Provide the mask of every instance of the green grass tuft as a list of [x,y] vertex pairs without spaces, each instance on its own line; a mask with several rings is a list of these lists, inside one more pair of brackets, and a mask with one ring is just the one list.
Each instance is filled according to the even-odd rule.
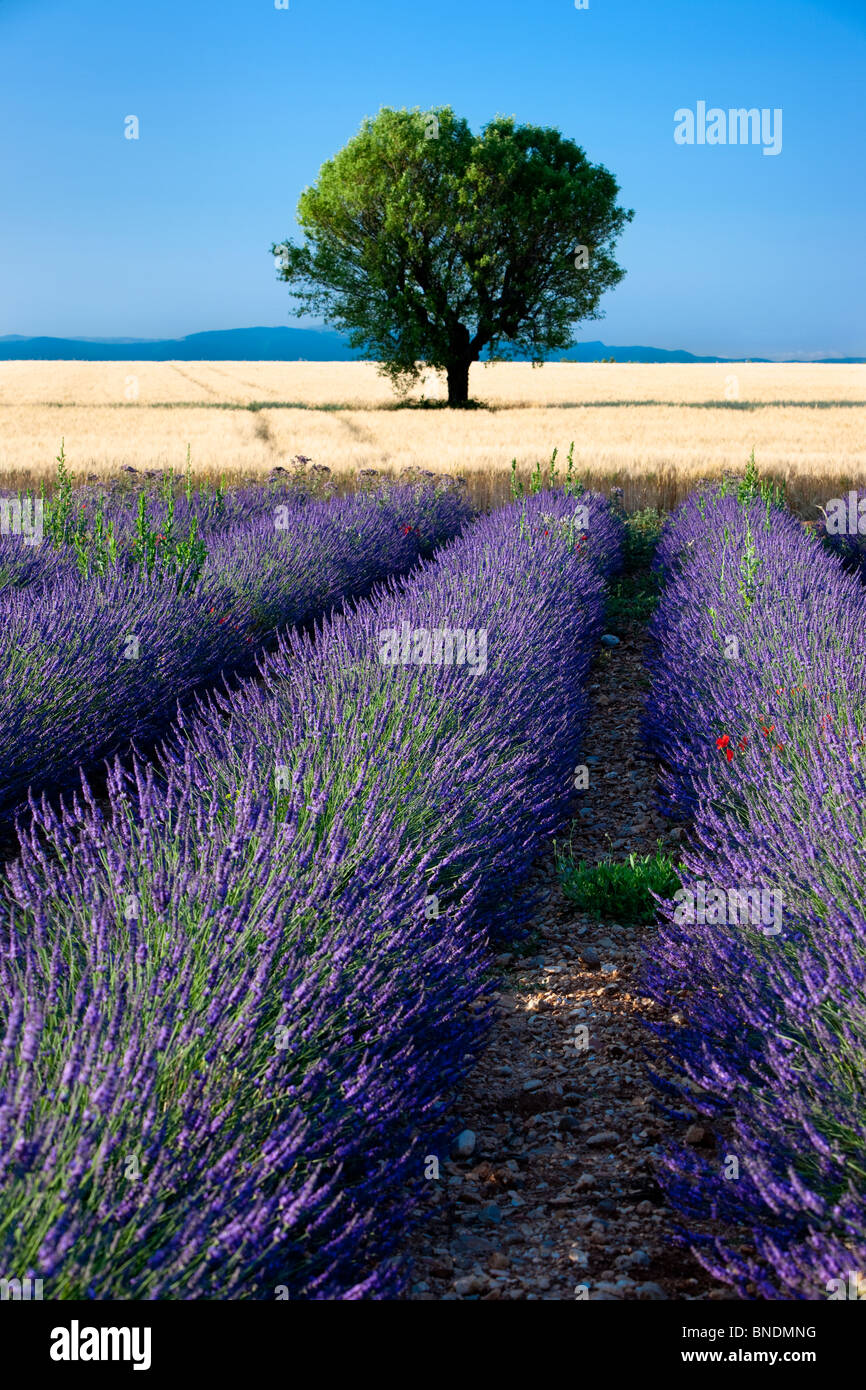
[[628,622],[647,622],[656,606],[659,594],[659,578],[650,568],[665,514],[657,508],[648,507],[627,516],[622,572],[610,582],[606,618],[607,627],[614,629]]
[[631,854],[626,861],[607,860],[594,865],[583,862],[575,863],[570,857],[557,855],[557,868],[565,896],[579,908],[590,913],[597,920],[606,918],[633,925],[649,924],[655,922],[657,905],[653,896],[671,897],[681,884],[672,860],[660,850],[654,854],[641,856]]

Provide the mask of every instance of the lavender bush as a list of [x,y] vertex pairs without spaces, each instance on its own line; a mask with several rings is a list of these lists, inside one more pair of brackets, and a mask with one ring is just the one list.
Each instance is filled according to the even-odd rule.
[[829,551],[839,557],[847,570],[858,574],[862,581],[866,582],[866,494],[853,489],[845,497],[830,500],[816,528],[817,533]]
[[657,557],[668,580],[651,629],[654,642],[646,735],[666,768],[663,785],[669,809],[694,819],[680,874],[685,894],[668,903],[650,952],[646,989],[682,1020],[659,1029],[676,1068],[671,1104],[704,1117],[717,1141],[712,1158],[685,1148],[669,1157],[668,1192],[689,1219],[689,1238],[708,1269],[749,1296],[817,1300],[866,1265],[866,895],[862,856],[866,843],[866,658],[862,588],[792,516],[774,506],[711,494],[689,498],[664,533]]
[[51,551],[44,543],[37,545],[25,544],[20,534],[0,533],[0,596],[13,589],[30,589],[34,592],[39,588],[55,583],[67,575],[73,578],[78,573],[73,555]]
[[[489,1018],[488,938],[513,928],[512,892],[546,836],[566,814],[586,704],[582,686],[603,614],[603,573],[616,562],[621,527],[600,500],[542,494],[475,523],[431,562],[308,635],[284,632],[257,681],[211,696],[180,721],[157,766],[113,767],[106,810],[85,790],[61,815],[38,805],[0,896],[0,998],[5,1039],[0,1060],[0,1246],[4,1268],[39,1271],[49,1296],[103,1298],[359,1298],[394,1294],[403,1280],[396,1258],[419,1191],[447,1149],[447,1104],[477,1049]],[[589,509],[586,535],[575,530],[577,503]],[[465,642],[438,642],[445,628]]]
[[[226,672],[251,666],[255,652],[284,625],[308,623],[348,597],[366,593],[375,581],[407,569],[436,545],[454,536],[468,520],[469,506],[453,491],[406,487],[318,503],[289,502],[240,519],[208,536],[208,552],[201,578],[189,589],[161,570],[158,556],[150,567],[127,554],[100,574],[80,575],[68,555],[59,555],[45,542],[29,554],[46,555],[52,580],[0,592],[0,813],[9,812],[32,787],[56,792],[71,782],[78,764],[92,765],[135,740],[151,739],[164,730],[180,699]],[[8,537],[5,542],[25,549],[20,537]]]

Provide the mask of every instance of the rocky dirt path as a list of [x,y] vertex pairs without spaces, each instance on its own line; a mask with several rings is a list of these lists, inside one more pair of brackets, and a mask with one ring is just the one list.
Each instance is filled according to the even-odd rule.
[[[542,899],[528,956],[501,954],[497,1017],[489,1043],[455,1108],[461,1136],[438,1181],[429,1182],[431,1217],[412,1236],[413,1281],[407,1297],[418,1300],[731,1299],[731,1290],[717,1287],[689,1254],[671,1243],[668,1232],[674,1220],[653,1177],[655,1151],[669,1139],[701,1144],[706,1138],[697,1124],[673,1122],[657,1110],[649,1072],[647,1019],[662,1015],[638,990],[636,980],[647,929],[594,921],[561,895],[552,851],[537,869]],[[592,709],[582,756],[591,776],[570,834],[573,858],[592,861],[675,847],[680,832],[654,811],[655,767],[641,750],[639,725],[645,693],[642,663],[643,625],[623,626],[620,646],[602,650],[591,678]]]

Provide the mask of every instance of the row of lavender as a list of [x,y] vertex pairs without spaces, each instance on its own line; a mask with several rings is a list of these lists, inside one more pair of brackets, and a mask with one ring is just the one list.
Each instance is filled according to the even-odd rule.
[[652,627],[651,690],[646,727],[649,740],[667,770],[662,781],[671,806],[694,822],[681,873],[683,889],[667,907],[648,964],[647,990],[681,1019],[661,1029],[676,1069],[672,1103],[704,1117],[717,1141],[712,1158],[686,1148],[669,1156],[668,1193],[688,1218],[692,1245],[715,1275],[761,1297],[815,1300],[835,1295],[866,1269],[866,938],[866,647],[862,587],[789,513],[709,493],[689,500],[670,521],[658,553],[668,581]]
[[[74,781],[78,764],[91,765],[129,744],[158,736],[174,716],[178,700],[229,671],[252,667],[257,650],[285,625],[311,622],[348,597],[366,593],[376,581],[407,570],[424,554],[456,535],[469,518],[470,508],[456,491],[407,486],[325,502],[285,501],[262,489],[241,508],[233,504],[222,527],[211,517],[203,570],[194,583],[180,586],[160,569],[157,556],[160,533],[152,532],[155,563],[147,566],[150,531],[144,535],[142,565],[126,554],[102,573],[81,574],[68,554],[53,550],[46,538],[29,552],[49,567],[49,580],[0,591],[0,814],[9,812],[29,789],[57,791]],[[21,536],[6,537],[24,551]]]
[[120,479],[74,485],[61,455],[55,489],[51,497],[35,496],[32,492],[0,495],[0,589],[41,587],[65,574],[101,569],[100,560],[112,559],[112,566],[128,569],[144,534],[163,540],[162,564],[176,542],[223,533],[238,523],[273,516],[275,507],[320,495],[320,489],[311,490],[302,476],[286,484],[252,484],[226,491],[220,486],[193,486],[191,478],[183,480],[168,471],[158,484],[126,486]]
[[604,573],[616,563],[622,530],[601,499],[541,495],[478,521],[432,561],[309,637],[284,634],[258,682],[201,702],[163,750],[165,781],[144,764],[112,775],[108,811],[86,800],[61,816],[39,809],[0,895],[0,996],[6,1034],[0,1061],[0,1265],[42,1279],[49,1297],[295,1298],[384,1296],[402,1285],[396,1258],[421,1189],[448,1150],[448,1102],[478,1047],[490,1015],[489,937],[514,928],[513,891],[546,836],[565,817],[586,704],[582,688],[603,613]]
[[826,508],[820,508],[822,516],[816,530],[827,549],[839,557],[847,571],[857,573],[862,581],[866,583],[866,493],[851,488],[844,498],[830,499]]

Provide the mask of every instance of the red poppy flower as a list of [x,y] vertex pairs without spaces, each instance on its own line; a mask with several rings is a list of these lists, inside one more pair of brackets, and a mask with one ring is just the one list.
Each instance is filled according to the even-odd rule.
[[732,749],[726,749],[726,757],[729,762],[733,760],[734,754]]
[[716,745],[717,749],[726,748],[730,742],[730,739],[728,735],[724,735],[716,740]]

